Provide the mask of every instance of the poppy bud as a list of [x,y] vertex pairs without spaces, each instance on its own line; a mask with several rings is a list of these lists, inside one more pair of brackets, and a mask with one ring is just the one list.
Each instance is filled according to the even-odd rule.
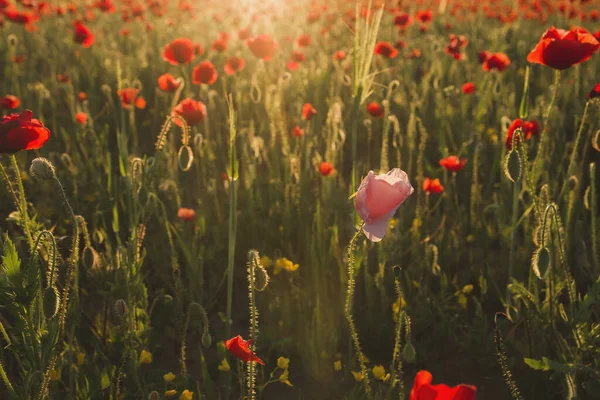
[[202,335],[201,342],[202,340],[202,344],[205,348],[209,348],[210,347],[212,342],[212,338],[209,332],[207,331]]
[[396,279],[399,279],[401,276],[401,267],[397,265],[393,267],[393,272]]
[[550,265],[550,252],[548,248],[544,247],[540,247],[534,252],[532,260],[532,265],[533,271],[538,278],[542,280],[545,275]]
[[43,308],[44,316],[48,319],[53,318],[58,312],[60,301],[60,297],[56,288],[56,287],[52,286],[45,289],[43,295]]
[[504,170],[505,174],[513,183],[518,181],[520,179],[521,171],[521,160],[519,156],[518,152],[513,149],[505,156],[504,165]]
[[8,43],[10,47],[15,48],[18,44],[18,39],[16,35],[12,34],[11,33],[8,37]]
[[405,346],[403,350],[402,355],[403,359],[408,363],[414,363],[416,359],[416,351],[410,340],[409,340]]
[[574,175],[568,178],[567,185],[568,189],[571,191],[575,190],[578,184],[578,178]]
[[30,173],[37,179],[43,180],[47,180],[51,179],[55,177],[55,169],[51,162],[45,158],[39,157],[32,161],[30,168]]
[[115,312],[119,319],[121,319],[125,318],[128,312],[128,309],[126,303],[123,299],[120,299],[115,302]]
[[149,394],[148,399],[149,400],[160,400],[160,396],[158,392],[157,391],[153,391]]
[[181,170],[184,171],[188,171],[190,168],[192,164],[194,158],[192,150],[190,146],[184,145],[186,146],[181,146],[178,153],[178,164]]

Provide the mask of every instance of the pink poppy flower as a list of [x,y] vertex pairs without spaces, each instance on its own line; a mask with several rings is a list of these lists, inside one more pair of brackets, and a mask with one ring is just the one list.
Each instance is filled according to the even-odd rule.
[[375,242],[379,242],[385,234],[389,219],[393,216],[397,209],[414,191],[406,173],[398,168],[394,168],[386,174],[377,175],[372,171],[363,179],[358,190],[354,203],[356,209],[363,222],[363,231],[369,240]]

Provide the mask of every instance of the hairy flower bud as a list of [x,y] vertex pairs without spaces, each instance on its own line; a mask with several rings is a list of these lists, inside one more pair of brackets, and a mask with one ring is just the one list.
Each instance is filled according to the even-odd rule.
[[39,157],[32,161],[30,168],[30,173],[37,179],[43,180],[47,180],[51,179],[55,177],[55,168],[51,162],[45,158]]

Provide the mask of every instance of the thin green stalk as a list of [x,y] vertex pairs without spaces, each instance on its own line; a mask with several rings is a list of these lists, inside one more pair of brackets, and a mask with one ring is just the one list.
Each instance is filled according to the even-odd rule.
[[553,92],[550,103],[544,116],[544,129],[542,134],[540,143],[533,167],[534,182],[538,180],[541,173],[539,170],[543,164],[543,160],[544,156],[545,148],[550,142],[549,131],[549,119],[557,97],[561,77],[560,70],[555,70],[554,85]]
[[[513,183],[512,215],[511,224],[512,231],[511,235],[510,254],[508,270],[508,285],[512,284],[513,276],[513,270],[515,262],[516,252],[516,242],[517,226],[519,203],[518,205],[519,197],[519,185],[522,179],[519,179]],[[511,291],[507,285],[506,299],[507,307],[506,305],[507,314],[510,315],[511,299]]]
[[[237,223],[237,215],[236,210],[237,206],[236,191],[236,181],[238,177],[237,167],[238,168],[236,156],[236,138],[235,115],[233,104],[232,96],[228,94],[229,120],[230,129],[229,140],[229,172],[228,170],[230,199],[229,206],[229,224],[228,247],[228,260],[227,273],[228,277],[227,288],[227,312],[226,337],[230,339],[232,328],[232,309],[233,287],[234,262],[235,254],[235,246]],[[226,399],[229,395],[231,386],[231,375],[228,375],[227,382]]]
[[514,400],[523,400],[523,397],[522,397],[510,370],[508,366],[508,357],[505,350],[500,330],[498,326],[498,317],[503,316],[502,313],[497,313],[495,319],[494,341],[495,341],[497,355],[499,364],[500,364],[505,381],[509,389]]
[[14,171],[18,187],[20,204],[20,216],[22,220],[23,226],[24,231],[26,235],[29,247],[32,248],[33,244],[33,240],[29,225],[29,223],[25,193],[19,167],[17,161],[16,157],[13,153],[10,157],[12,166]]
[[590,193],[591,219],[592,241],[592,249],[595,268],[597,273],[600,266],[600,256],[598,251],[597,220],[598,215],[597,204],[597,198],[596,175],[596,168],[595,163],[591,163],[589,167],[590,177]]
[[349,325],[351,338],[358,358],[361,371],[363,377],[362,381],[366,394],[369,399],[373,399],[370,382],[364,354],[362,352],[357,330],[352,315],[352,309],[355,286],[355,279],[354,275],[355,271],[355,250],[358,239],[362,233],[362,229],[359,229],[355,234],[351,240],[348,247],[348,279],[347,294],[344,312]]

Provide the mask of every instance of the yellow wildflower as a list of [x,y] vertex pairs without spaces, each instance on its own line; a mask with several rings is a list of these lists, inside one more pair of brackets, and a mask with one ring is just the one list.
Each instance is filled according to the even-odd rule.
[[355,372],[356,371],[351,371],[354,377],[354,378],[357,382],[361,382],[364,378],[364,376],[362,372],[361,371]]
[[145,350],[142,350],[139,357],[139,363],[142,364],[148,364],[152,363],[152,355],[149,351]]
[[170,383],[171,382],[175,379],[175,375],[171,372],[168,373],[163,375],[163,379],[166,383]]
[[282,271],[280,270],[284,269],[289,272],[291,272],[295,271],[299,268],[299,264],[295,264],[291,261],[284,257],[276,260],[275,262],[273,274],[277,275]]
[[281,369],[285,370],[288,369],[290,360],[288,358],[280,357],[279,357],[277,361],[277,366]]
[[168,397],[172,397],[176,395],[177,393],[177,391],[173,389],[169,390],[168,389],[165,393],[165,396]]
[[337,371],[341,371],[342,367],[342,363],[341,360],[338,360],[333,363],[334,367],[334,370]]
[[85,357],[85,353],[81,352],[77,354],[77,363],[78,365],[82,365]]
[[260,263],[264,268],[268,268],[272,266],[273,264],[273,260],[269,257],[265,255],[264,255],[260,257]]
[[289,380],[289,371],[287,368],[281,375],[278,380],[282,383],[286,384],[291,387],[293,386]]
[[218,367],[218,370],[226,372],[230,371],[230,366],[227,360],[228,359],[223,359]]
[[467,284],[469,285],[465,285],[462,290],[463,294],[468,295],[470,295],[472,292],[474,288],[475,287],[471,284]]
[[398,219],[396,218],[391,218],[388,223],[388,227],[391,231],[392,230],[396,227],[398,223]]
[[382,365],[377,365],[373,367],[372,371],[375,378],[384,382],[387,382],[390,378],[391,376],[388,372],[386,375],[385,369]]
[[61,377],[61,369],[52,369],[50,372],[50,380],[55,381],[60,381]]
[[184,390],[179,398],[179,400],[192,400],[193,396],[193,392],[190,391],[186,389],[187,390]]

